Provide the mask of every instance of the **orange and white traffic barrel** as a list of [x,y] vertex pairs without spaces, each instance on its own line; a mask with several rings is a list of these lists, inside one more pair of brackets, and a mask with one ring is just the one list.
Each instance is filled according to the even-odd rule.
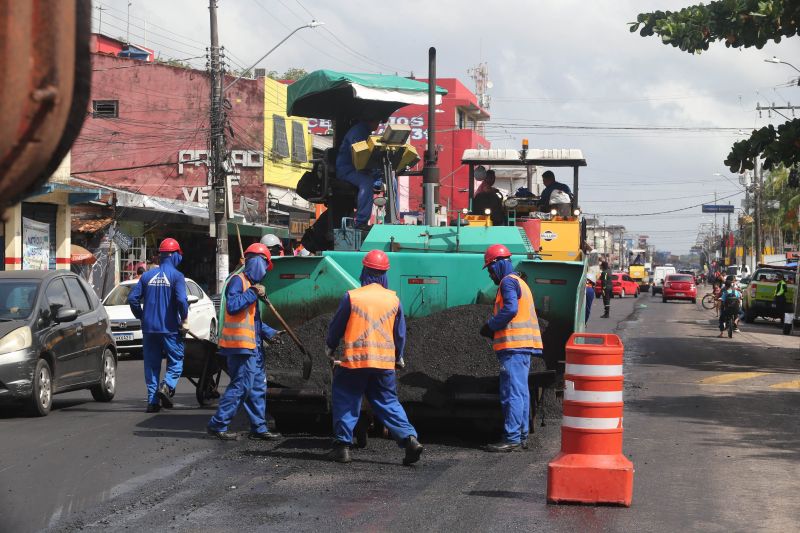
[[624,347],[618,336],[611,334],[574,333],[566,344],[565,386],[563,407],[561,452],[548,464],[547,500],[551,503],[565,502],[594,504],[603,503],[631,506],[634,466],[623,454],[623,359]]

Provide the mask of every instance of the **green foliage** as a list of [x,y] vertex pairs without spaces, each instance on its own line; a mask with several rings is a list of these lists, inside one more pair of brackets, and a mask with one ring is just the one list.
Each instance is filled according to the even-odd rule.
[[790,234],[798,230],[798,207],[800,203],[800,189],[789,186],[788,169],[781,167],[777,167],[765,174],[764,181],[763,196],[762,194],[764,208],[763,215],[763,227],[768,231]]
[[724,41],[726,46],[735,48],[748,47],[762,48],[769,41],[780,42],[782,38],[796,36],[800,22],[800,3],[796,0],[716,0],[706,5],[702,4],[688,7],[675,12],[669,11],[660,11],[638,14],[636,22],[630,23],[630,32],[638,32],[644,37],[659,35],[664,43],[691,53],[698,53],[708,49],[711,42]]
[[267,77],[277,80],[287,80],[296,81],[303,77],[307,75],[307,71],[305,69],[297,67],[292,67],[288,69],[281,75],[276,71],[272,70],[267,73]]
[[161,64],[176,67],[189,69],[194,68],[190,64],[184,61],[178,59],[170,58],[156,58],[154,62]]
[[776,127],[769,125],[753,131],[750,138],[735,143],[724,162],[731,171],[735,173],[753,169],[756,158],[763,157],[763,166],[767,171],[781,165],[789,167],[800,163],[800,119],[794,119]]

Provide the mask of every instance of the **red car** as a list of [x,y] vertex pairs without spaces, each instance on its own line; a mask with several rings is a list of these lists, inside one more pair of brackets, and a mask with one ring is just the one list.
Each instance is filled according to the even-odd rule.
[[[614,273],[612,276],[612,296],[614,296],[622,298],[628,295],[632,295],[637,298],[638,298],[640,291],[638,283],[627,274],[623,273]],[[595,288],[596,296],[601,297],[603,292],[602,283],[599,279]]]
[[669,300],[690,300],[695,304],[697,297],[697,288],[695,282],[694,276],[689,274],[671,274],[666,276],[663,287],[662,296],[662,301],[666,302]]

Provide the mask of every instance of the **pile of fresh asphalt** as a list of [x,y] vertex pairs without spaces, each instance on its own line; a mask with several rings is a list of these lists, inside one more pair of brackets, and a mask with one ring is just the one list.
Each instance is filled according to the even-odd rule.
[[[440,408],[457,394],[494,394],[498,392],[500,367],[489,340],[479,335],[480,328],[490,316],[491,307],[487,305],[465,305],[444,310],[426,317],[407,320],[407,340],[404,354],[405,368],[398,371],[398,392],[401,402],[419,402]],[[293,330],[313,357],[312,375],[308,381],[301,380],[300,371],[304,355],[288,336],[284,335],[281,344],[267,345],[266,358],[267,373],[271,386],[293,387],[326,390],[330,387],[331,369],[325,353],[327,330],[333,314],[325,314],[310,320]],[[531,371],[545,370],[545,363],[540,357],[533,357]],[[548,391],[546,391],[543,406],[552,410],[558,402],[547,401]],[[341,344],[336,355],[341,357]]]

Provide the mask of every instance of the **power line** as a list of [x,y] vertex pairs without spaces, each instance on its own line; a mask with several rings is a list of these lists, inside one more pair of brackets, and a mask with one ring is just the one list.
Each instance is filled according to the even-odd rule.
[[[647,216],[659,215],[679,212],[702,206],[703,203],[693,205],[681,208],[657,212],[647,213],[625,214],[615,214],[597,213],[593,214],[594,216],[617,217]],[[742,193],[738,192],[730,195],[717,198],[718,201],[733,197]]]

